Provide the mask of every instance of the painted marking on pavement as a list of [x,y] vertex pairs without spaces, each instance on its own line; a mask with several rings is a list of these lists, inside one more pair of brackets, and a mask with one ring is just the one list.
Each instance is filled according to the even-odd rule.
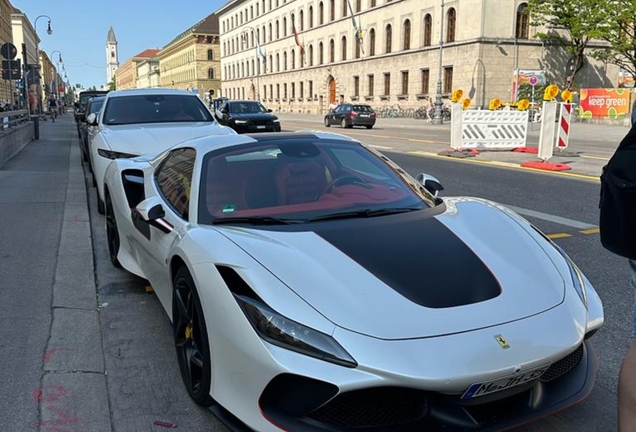
[[588,235],[595,234],[599,234],[600,232],[600,228],[598,227],[594,228],[592,228],[584,230],[578,231],[582,234]]
[[551,239],[556,239],[572,237],[572,235],[567,233],[557,233],[553,234],[548,234],[547,237]]
[[609,161],[610,157],[604,157],[588,155],[578,155],[582,158],[592,159],[599,160]]
[[378,145],[374,145],[370,144],[369,146],[373,148],[379,149],[390,150],[395,148],[393,147],[384,146]]
[[409,138],[408,141],[412,142],[429,143],[438,143],[445,144],[445,142],[439,141],[425,140],[417,139],[413,139]]
[[595,176],[576,173],[549,171],[531,168],[521,167],[520,164],[505,162],[482,160],[478,160],[471,158],[462,159],[439,155],[436,153],[420,151],[409,151],[408,154],[447,160],[448,161],[469,163],[503,167],[511,169],[533,172],[540,174],[546,174],[550,175],[571,177],[590,181],[600,182],[599,177]]
[[597,229],[597,226],[583,222],[563,217],[558,216],[536,211],[508,205],[504,204],[508,208],[522,215],[532,217],[554,223],[567,226],[581,230],[586,230]]

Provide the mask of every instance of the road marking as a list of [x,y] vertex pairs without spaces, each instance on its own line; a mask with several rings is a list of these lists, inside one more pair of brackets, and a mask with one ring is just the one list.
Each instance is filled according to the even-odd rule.
[[581,158],[593,159],[598,160],[602,160],[607,161],[611,158],[609,157],[603,157],[588,155],[580,155]]
[[566,226],[572,227],[581,230],[588,230],[597,229],[598,227],[594,225],[579,221],[554,215],[549,214],[528,209],[502,204],[512,210],[522,215],[536,218]]
[[429,143],[441,143],[443,144],[445,142],[437,141],[426,140],[416,139],[410,139],[409,137],[408,141],[412,142]]
[[551,239],[556,239],[572,237],[572,235],[571,234],[563,233],[556,233],[554,234],[548,234],[547,237]]
[[479,160],[472,158],[464,158],[462,159],[439,155],[436,153],[421,151],[409,151],[408,154],[419,155],[419,156],[435,158],[456,162],[461,162],[494,166],[498,166],[518,170],[533,172],[540,174],[544,174],[569,177],[591,181],[600,182],[599,177],[590,175],[565,172],[549,171],[538,169],[522,167],[518,164],[506,162],[483,160]]
[[369,146],[373,148],[379,149],[390,150],[395,148],[393,147],[384,146],[378,145],[374,145],[370,144]]
[[594,228],[578,231],[582,234],[588,235],[593,234],[599,234],[600,232],[600,228],[598,227]]

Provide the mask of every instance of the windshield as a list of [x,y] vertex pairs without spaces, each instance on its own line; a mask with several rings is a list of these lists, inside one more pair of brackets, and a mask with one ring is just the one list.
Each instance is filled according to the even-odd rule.
[[377,210],[382,210],[382,214],[389,214],[388,209],[396,212],[434,207],[435,199],[403,171],[387,159],[355,142],[303,138],[266,141],[219,150],[207,154],[203,160],[199,201],[199,221],[203,224],[221,223],[224,218],[241,218],[246,219],[265,218],[292,219],[296,222],[325,219],[338,214],[370,215]]
[[259,102],[250,102],[247,101],[243,102],[232,102],[228,103],[229,107],[229,112],[232,113],[242,114],[257,113],[268,113],[267,109]]
[[179,122],[213,122],[211,115],[198,97],[186,95],[164,95],[155,94],[151,95],[135,95],[114,97],[110,98],[105,108],[104,119],[104,125],[120,125],[150,123]]
[[101,99],[99,100],[92,100],[89,109],[90,112],[87,114],[89,115],[93,113],[97,114],[99,112],[103,105],[105,99]]
[[80,95],[79,102],[80,106],[86,106],[87,103],[89,99],[95,97],[99,95],[100,94],[92,93],[81,93]]

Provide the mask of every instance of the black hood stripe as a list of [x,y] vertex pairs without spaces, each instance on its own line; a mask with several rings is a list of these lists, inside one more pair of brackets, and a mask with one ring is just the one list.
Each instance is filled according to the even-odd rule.
[[428,308],[449,308],[477,303],[497,297],[501,292],[501,286],[489,268],[464,242],[440,221],[424,212],[415,212],[404,215],[387,216],[359,221],[355,224],[347,223],[316,225],[315,233],[340,250],[394,290],[415,303]]

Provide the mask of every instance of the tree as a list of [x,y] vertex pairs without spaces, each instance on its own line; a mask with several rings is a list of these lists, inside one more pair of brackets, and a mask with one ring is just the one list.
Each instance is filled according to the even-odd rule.
[[108,85],[110,91],[112,91],[116,90],[116,82],[114,77]]
[[607,25],[608,15],[605,9],[615,0],[530,0],[529,9],[534,26],[546,26],[548,31],[538,33],[537,37],[548,43],[552,43],[564,47],[571,56],[568,66],[570,70],[565,72],[563,87],[570,90],[574,87],[576,75],[584,65],[585,51],[588,47],[591,40],[601,38]]
[[602,29],[602,39],[609,43],[608,49],[596,50],[591,54],[595,58],[616,65],[636,76],[636,2],[632,0],[616,0],[608,1],[606,0],[603,9],[607,15],[607,23]]
[[89,91],[93,91],[97,90],[95,86],[91,86],[88,90]]

